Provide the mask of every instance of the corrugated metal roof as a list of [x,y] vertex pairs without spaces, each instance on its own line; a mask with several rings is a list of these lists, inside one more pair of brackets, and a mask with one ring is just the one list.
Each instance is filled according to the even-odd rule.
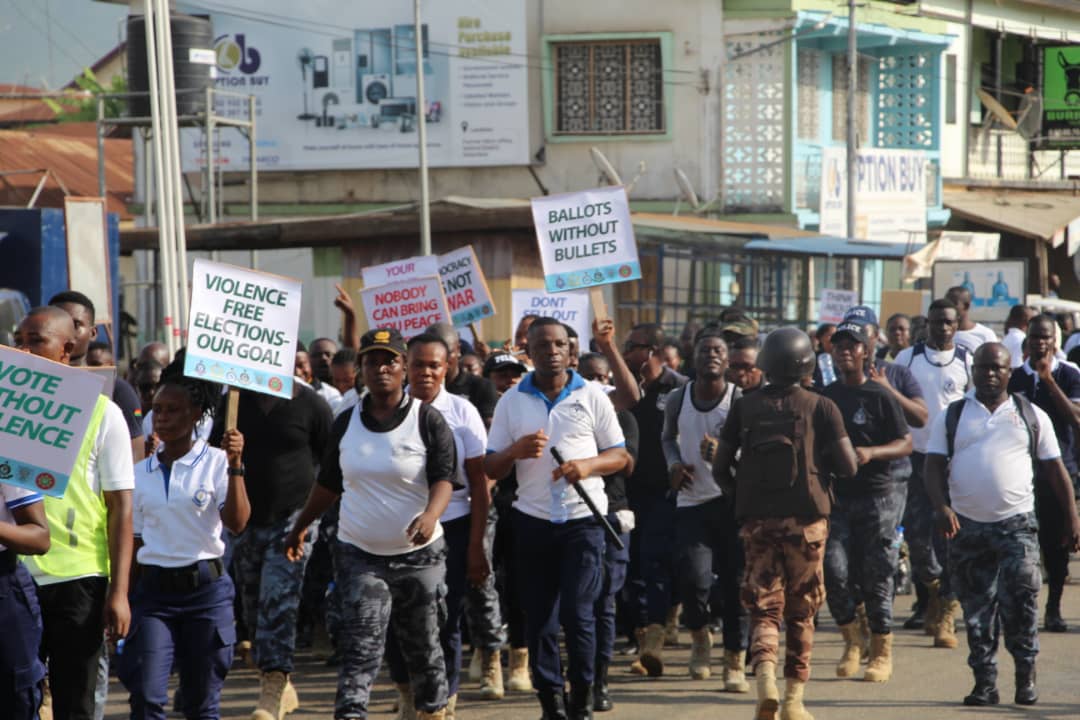
[[[49,170],[62,181],[72,195],[98,197],[98,168],[96,140],[95,136],[74,137],[35,131],[0,130],[0,172],[26,170]],[[108,211],[118,213],[122,219],[132,218],[126,207],[134,191],[134,176],[133,146],[130,139],[106,139],[105,167]],[[42,175],[38,174],[7,175],[0,183],[0,204],[13,205],[26,205]],[[38,198],[37,207],[63,207],[64,192],[51,178]]]
[[1080,218],[1080,198],[1065,192],[1016,192],[993,190],[957,190],[946,188],[943,203],[957,217],[1002,231],[1037,240],[1052,242],[1055,235],[1065,230],[1071,223]]

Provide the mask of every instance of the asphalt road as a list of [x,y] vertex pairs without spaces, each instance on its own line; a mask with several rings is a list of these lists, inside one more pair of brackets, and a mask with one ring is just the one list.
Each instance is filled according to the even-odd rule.
[[[824,610],[816,638],[811,682],[806,689],[807,706],[818,720],[911,720],[916,717],[937,720],[988,718],[1038,718],[1042,720],[1075,720],[1080,714],[1080,584],[1067,586],[1063,611],[1071,629],[1067,634],[1040,633],[1041,651],[1038,664],[1039,704],[1025,708],[1013,704],[1013,670],[1011,658],[1001,649],[999,686],[1003,704],[993,708],[964,708],[960,702],[974,682],[966,662],[966,639],[961,631],[961,646],[956,650],[936,649],[924,634],[900,630],[896,632],[893,679],[884,686],[835,678],[834,668],[842,647],[839,631]],[[608,720],[752,718],[753,696],[718,693],[720,649],[714,650],[714,679],[692,681],[685,672],[689,654],[689,633],[682,631],[680,647],[666,652],[667,668],[663,678],[637,679],[626,672],[630,658],[618,658],[611,674],[615,710],[596,716]],[[288,717],[294,720],[332,719],[337,673],[309,653],[300,653],[294,678],[302,708]],[[536,720],[541,714],[532,694],[513,694],[498,703],[477,700],[477,684],[465,682],[456,716],[463,719]],[[248,718],[258,695],[257,674],[238,663],[227,680],[222,707],[224,718]],[[390,708],[394,693],[385,675],[376,687],[371,713],[372,718],[393,718]],[[115,680],[110,690],[107,718],[118,720],[126,716],[127,694]],[[897,618],[904,619],[913,596],[900,596],[897,603]],[[1080,567],[1074,561],[1072,577],[1079,577]]]

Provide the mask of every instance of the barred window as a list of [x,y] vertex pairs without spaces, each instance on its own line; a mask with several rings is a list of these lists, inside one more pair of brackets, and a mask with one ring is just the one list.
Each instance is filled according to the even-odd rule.
[[661,46],[659,39],[638,39],[581,43],[561,42],[553,43],[555,102],[555,134],[655,134],[665,132],[664,87]]

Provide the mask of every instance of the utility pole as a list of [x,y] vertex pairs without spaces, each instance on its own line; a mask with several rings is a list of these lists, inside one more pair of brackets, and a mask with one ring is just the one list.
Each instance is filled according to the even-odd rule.
[[432,254],[430,219],[430,203],[428,177],[428,163],[426,142],[427,138],[426,119],[426,105],[424,83],[423,41],[421,14],[421,0],[414,0],[415,49],[416,61],[417,93],[416,104],[419,151],[420,190],[420,201],[421,255],[428,255]]
[[848,58],[847,127],[847,237],[854,240],[856,232],[857,148],[858,144],[857,123],[858,104],[857,100],[858,68],[856,14],[856,0],[848,0]]

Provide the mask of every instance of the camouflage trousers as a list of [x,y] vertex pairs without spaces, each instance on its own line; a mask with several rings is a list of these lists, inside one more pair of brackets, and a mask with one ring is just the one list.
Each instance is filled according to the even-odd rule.
[[814,628],[814,617],[824,600],[825,590],[822,568],[829,523],[825,518],[812,521],[798,518],[753,518],[745,520],[740,532],[745,554],[746,570],[740,598],[750,614],[751,667],[765,661],[778,662],[780,625],[782,621],[787,625],[784,677],[806,681],[809,677]]
[[845,497],[833,504],[824,564],[828,607],[837,623],[844,626],[855,620],[856,604],[865,601],[870,629],[874,634],[887,634],[891,631],[894,582],[899,560],[899,548],[896,542],[896,530],[901,521],[907,490],[906,485],[894,484],[884,490],[863,496]]
[[1042,581],[1039,563],[1038,525],[1034,513],[1024,513],[999,522],[983,523],[959,516],[960,530],[950,543],[950,557],[954,588],[961,603],[968,636],[969,654],[968,663],[977,678],[995,682],[997,675],[996,654],[999,636],[1003,629],[1005,646],[1019,669],[1033,666],[1039,649],[1037,632],[1038,612],[1038,594]]
[[446,542],[441,538],[425,548],[401,555],[379,556],[368,553],[349,543],[339,540],[335,545],[336,584],[342,608],[342,624],[337,642],[342,655],[335,706],[335,718],[367,718],[371,691],[384,653],[388,626],[393,626],[398,645],[406,664],[417,710],[430,713],[446,706],[448,697],[446,669],[439,636],[441,623],[445,621],[445,605],[441,595],[446,572]]
[[308,558],[311,554],[313,538],[318,534],[317,522],[307,532],[302,560],[291,562],[285,557],[284,542],[295,521],[299,511],[292,516],[269,526],[250,526],[233,541],[233,560],[245,623],[252,638],[256,663],[263,672],[275,671],[292,672],[300,594]]

